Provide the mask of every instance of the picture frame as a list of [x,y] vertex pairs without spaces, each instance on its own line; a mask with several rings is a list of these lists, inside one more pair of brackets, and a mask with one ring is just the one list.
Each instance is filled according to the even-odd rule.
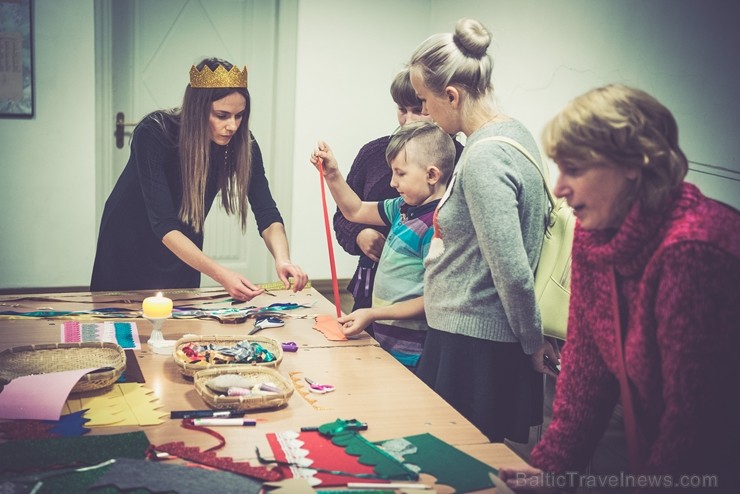
[[32,118],[34,114],[33,36],[33,9],[32,0],[0,0],[0,118]]

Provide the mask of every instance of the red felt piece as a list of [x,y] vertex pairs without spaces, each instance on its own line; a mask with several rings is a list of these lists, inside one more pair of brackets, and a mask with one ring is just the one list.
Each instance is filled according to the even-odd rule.
[[337,318],[340,318],[342,314],[341,311],[340,299],[334,254],[332,237],[325,192],[324,179],[323,159],[318,158],[319,169],[322,205],[329,256],[335,307]]
[[271,470],[262,466],[256,467],[252,466],[247,462],[234,462],[231,457],[217,457],[215,452],[211,451],[202,451],[196,447],[188,447],[182,442],[174,442],[154,447],[157,451],[164,452],[182,459],[203,465],[210,466],[218,469],[268,481],[275,481],[284,478],[282,474],[276,469]]
[[15,420],[0,423],[0,436],[7,441],[16,441],[38,439],[46,439],[60,436],[50,432],[54,426],[54,422],[37,420]]
[[[353,474],[375,474],[373,466],[359,463],[358,457],[347,453],[344,447],[336,445],[328,438],[317,432],[300,432],[298,439],[305,444],[301,447],[308,451],[308,458],[314,461],[308,468],[319,468],[331,470],[336,470]],[[343,486],[350,482],[369,482],[384,483],[389,481],[381,479],[371,479],[363,478],[359,481],[357,477],[337,475],[325,473],[316,473],[315,477],[321,480],[321,486]],[[284,462],[288,460],[275,433],[268,433],[266,436],[276,460]],[[286,479],[294,477],[289,467],[285,466],[279,467]]]

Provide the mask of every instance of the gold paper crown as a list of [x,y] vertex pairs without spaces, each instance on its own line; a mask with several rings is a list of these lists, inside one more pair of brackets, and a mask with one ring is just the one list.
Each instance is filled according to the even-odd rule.
[[213,72],[207,64],[199,72],[194,64],[190,70],[190,86],[194,88],[247,88],[247,67],[240,71],[237,66],[232,66],[231,70],[226,70],[220,63]]

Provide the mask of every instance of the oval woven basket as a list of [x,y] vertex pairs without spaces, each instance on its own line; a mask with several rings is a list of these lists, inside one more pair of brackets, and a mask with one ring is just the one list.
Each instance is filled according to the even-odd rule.
[[[194,376],[194,383],[196,391],[209,406],[215,409],[248,410],[279,407],[287,404],[294,391],[294,387],[291,381],[281,375],[277,370],[268,367],[248,365],[232,365],[198,371]],[[232,374],[241,376],[251,380],[257,384],[270,383],[279,388],[281,392],[261,395],[231,396],[220,395],[207,387],[206,383],[211,379],[223,374]]]
[[7,382],[18,377],[30,375],[90,368],[112,368],[108,370],[93,372],[84,375],[73,388],[71,392],[76,393],[101,389],[112,385],[119,379],[126,367],[126,359],[124,349],[115,343],[105,342],[82,342],[80,343],[62,343],[29,345],[10,348],[0,352],[0,379]]
[[[233,335],[212,335],[210,336],[188,336],[181,338],[176,342],[173,352],[173,358],[179,369],[182,374],[189,377],[193,377],[196,372],[207,369],[238,365],[251,365],[263,367],[278,367],[283,358],[283,349],[279,342],[270,338],[255,335],[251,336]],[[202,345],[213,344],[219,346],[233,346],[242,341],[246,341],[259,343],[264,349],[269,351],[275,356],[275,360],[270,362],[258,363],[251,364],[247,363],[241,364],[214,364],[202,362],[191,363],[189,359],[182,350],[184,346],[190,343],[196,343]]]

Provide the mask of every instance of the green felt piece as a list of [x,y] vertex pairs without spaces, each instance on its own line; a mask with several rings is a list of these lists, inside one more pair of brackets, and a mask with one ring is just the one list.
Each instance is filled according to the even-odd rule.
[[146,451],[150,444],[144,432],[134,432],[122,434],[57,438],[8,442],[0,444],[0,463],[3,473],[37,471],[52,467],[78,466],[97,464],[109,459],[121,457],[125,458],[142,459],[146,457]]
[[[106,471],[111,465],[106,465],[99,468],[78,472],[73,469],[50,470],[38,473],[25,475],[9,479],[12,483],[24,486],[29,493],[33,489],[35,494],[74,494],[86,492]],[[122,491],[112,487],[107,488],[95,489],[95,494],[118,494]],[[129,491],[125,494],[152,494],[147,490],[142,489]]]
[[338,419],[334,422],[320,426],[319,430],[322,434],[330,436],[334,444],[345,448],[346,453],[358,457],[358,461],[365,465],[373,466],[375,473],[385,479],[404,480],[418,480],[418,474],[409,469],[389,454],[374,444],[368,441],[356,431],[347,429],[347,421]]
[[494,486],[487,473],[492,472],[498,476],[498,470],[478,460],[430,434],[426,433],[402,438],[417,446],[417,452],[404,455],[404,461],[418,466],[422,472],[432,475],[437,479],[437,483],[451,486],[458,492],[469,492],[488,488]]

